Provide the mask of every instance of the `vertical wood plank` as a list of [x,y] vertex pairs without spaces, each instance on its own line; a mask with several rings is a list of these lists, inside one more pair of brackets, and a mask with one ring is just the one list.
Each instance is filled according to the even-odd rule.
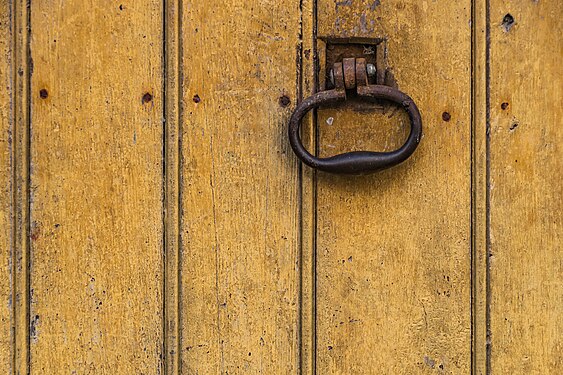
[[472,274],[472,374],[481,375],[487,374],[488,342],[488,230],[488,165],[489,105],[488,97],[489,55],[488,0],[473,0],[472,5],[472,78],[471,125],[472,129],[471,144],[472,163],[471,170],[472,179],[471,198],[471,238]]
[[164,314],[165,324],[164,330],[165,334],[165,375],[179,374],[180,368],[181,339],[180,332],[180,301],[181,295],[180,272],[180,196],[181,192],[180,179],[180,147],[181,127],[180,108],[182,77],[180,62],[181,58],[181,0],[164,0],[165,10],[165,66],[165,126],[164,149],[165,163],[164,167],[165,179],[165,282],[164,294],[165,308]]
[[[316,171],[302,166],[300,170],[300,182],[301,192],[300,209],[301,213],[300,242],[300,335],[300,374],[306,374],[311,375],[315,373],[316,347],[316,301],[315,297],[316,287]],[[318,61],[316,31],[316,0],[305,0],[301,2],[302,20],[302,29],[301,33],[303,37],[300,58],[301,78],[300,101],[318,90],[316,69],[318,68]],[[316,150],[316,117],[314,111],[302,120],[302,139],[308,150]]]
[[563,271],[561,258],[563,195],[561,172],[563,168],[561,124],[563,120],[561,55],[563,51],[561,14],[563,14],[563,3],[542,1],[508,1],[491,0],[491,69],[490,92],[491,115],[490,152],[490,228],[491,244],[490,263],[491,303],[490,308],[491,350],[491,373],[532,374],[563,374]]
[[13,124],[12,129],[12,187],[13,191],[12,202],[12,273],[13,345],[13,359],[14,363],[13,372],[19,374],[29,374],[29,337],[30,327],[29,314],[30,292],[29,277],[30,213],[30,154],[29,150],[30,134],[30,79],[32,68],[29,46],[30,38],[30,19],[29,4],[26,0],[12,1],[12,51],[11,55],[13,59],[12,76],[13,87],[12,98]]
[[207,1],[203,2],[183,2],[183,65],[184,79],[182,155],[182,333],[182,368],[186,374],[251,373],[276,374],[294,373],[297,369],[298,353],[298,280],[299,230],[297,164],[287,141],[287,121],[297,97],[297,79],[296,58],[300,41],[300,14],[299,1],[252,0],[244,2]]
[[12,66],[13,62],[11,54],[12,31],[11,26],[11,6],[5,2],[0,5],[0,53],[3,58],[0,62],[0,187],[0,373],[5,374],[10,373],[13,365],[12,351],[13,347],[13,336],[12,332],[13,320],[12,285],[11,281],[12,271],[12,232],[13,227],[12,212],[12,200],[13,196],[11,168],[12,134],[12,99],[13,95],[12,74]]
[[[470,171],[471,155],[470,97],[471,89],[471,2],[344,1],[320,0],[318,14],[319,36],[327,38],[383,38],[389,64],[399,87],[413,98],[421,110],[424,127],[424,136],[416,153],[404,165],[370,176],[348,177],[319,174],[318,192],[317,265],[317,372],[321,374],[422,373],[442,372],[452,374],[469,373],[471,364],[471,304],[470,211],[471,183]],[[371,115],[344,108],[338,112],[319,111],[318,125],[320,133],[319,147],[322,155],[353,149],[385,150],[402,143],[407,122],[402,112],[384,108],[384,112],[375,110]]]
[[162,372],[163,308],[162,139],[162,67],[162,1],[150,0],[105,3],[61,0],[31,2],[31,49],[33,58],[31,140],[31,316],[30,327],[31,372],[37,374],[74,373],[153,374]]

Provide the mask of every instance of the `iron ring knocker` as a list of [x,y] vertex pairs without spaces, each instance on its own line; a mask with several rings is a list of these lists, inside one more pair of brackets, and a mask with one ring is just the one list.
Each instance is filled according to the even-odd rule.
[[355,69],[356,77],[359,81],[356,87],[357,95],[361,100],[372,101],[376,99],[384,99],[398,104],[408,113],[410,120],[410,133],[405,143],[399,149],[389,152],[355,151],[324,158],[315,157],[306,150],[300,138],[300,130],[302,118],[311,110],[321,106],[346,101],[345,85],[343,81],[342,64],[335,64],[336,80],[336,89],[319,92],[307,98],[298,105],[291,117],[289,125],[289,138],[292,149],[302,162],[315,169],[331,173],[342,174],[366,174],[376,172],[399,164],[411,156],[419,144],[422,134],[422,123],[420,113],[414,101],[407,95],[397,89],[382,85],[369,85],[365,76],[365,61],[356,58]]

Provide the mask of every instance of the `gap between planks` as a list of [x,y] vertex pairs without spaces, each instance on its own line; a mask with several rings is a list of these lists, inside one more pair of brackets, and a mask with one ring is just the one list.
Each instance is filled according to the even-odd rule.
[[164,68],[163,77],[163,118],[164,124],[163,149],[164,203],[163,221],[164,229],[163,235],[164,251],[163,319],[164,355],[164,373],[168,375],[179,374],[181,366],[181,302],[181,240],[180,231],[181,209],[181,130],[182,66],[181,62],[182,52],[182,2],[178,0],[165,0],[163,4],[163,64]]
[[[317,176],[316,171],[301,165],[299,178],[301,198],[300,203],[300,276],[299,339],[299,374],[316,375],[316,328],[317,324],[316,307],[316,290],[317,208]],[[317,31],[317,0],[304,0],[300,2],[301,20],[301,44],[297,59],[299,81],[298,86],[299,99],[300,101],[318,91],[318,68]],[[303,140],[309,150],[315,150],[316,155],[318,151],[318,137],[316,111],[312,111],[304,120],[303,133]]]
[[30,34],[31,30],[30,20],[31,10],[29,1],[19,0],[11,3],[12,73],[12,83],[11,100],[13,104],[11,117],[12,127],[12,151],[11,159],[12,181],[12,276],[12,335],[13,341],[12,348],[13,374],[28,374],[30,370],[30,273],[29,269],[30,249],[29,239],[30,229],[30,130],[31,98],[30,94],[31,76]]

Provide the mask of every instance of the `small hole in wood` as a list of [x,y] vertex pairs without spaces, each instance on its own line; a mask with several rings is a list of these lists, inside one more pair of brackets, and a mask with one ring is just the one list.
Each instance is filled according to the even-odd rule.
[[280,106],[285,107],[286,107],[291,103],[290,99],[287,95],[283,95],[279,98],[279,102]]
[[505,32],[508,32],[513,26],[515,22],[514,17],[509,13],[507,13],[503,18],[502,22],[502,26]]
[[152,101],[153,97],[150,93],[145,93],[142,98],[142,102],[144,103],[148,103],[148,102]]

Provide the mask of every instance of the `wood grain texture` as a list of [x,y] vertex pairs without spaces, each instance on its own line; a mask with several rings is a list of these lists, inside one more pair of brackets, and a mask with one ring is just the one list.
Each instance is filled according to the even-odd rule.
[[11,52],[12,32],[10,19],[11,13],[10,5],[4,2],[0,6],[0,53],[2,57],[0,61],[0,185],[0,373],[5,374],[10,373],[13,363],[12,357],[13,337],[12,331],[13,321],[12,287],[11,283],[12,269],[12,200],[13,196],[11,168],[12,150],[12,101],[11,103],[13,89],[12,82],[12,59]]
[[[563,270],[560,257],[563,199],[560,150],[562,110],[562,6],[559,2],[490,0],[430,2],[348,0],[260,1],[127,1],[105,4],[75,0],[18,1],[0,6],[0,107],[0,373],[202,374],[251,373],[276,374],[431,374],[553,374],[563,373]],[[399,88],[413,97],[422,112],[425,134],[419,149],[405,164],[369,177],[338,177],[300,168],[287,143],[287,120],[298,100],[323,88],[325,41],[350,37],[383,40],[376,52],[391,67]],[[391,106],[347,106],[320,110],[303,121],[303,141],[322,156],[357,149],[391,150],[402,144],[408,131],[408,117]]]
[[[287,141],[287,121],[297,97],[297,79],[296,58],[299,44],[300,20],[299,1],[252,0],[244,2],[211,1],[183,3],[183,66],[184,78],[182,159],[182,320],[182,367],[185,374],[231,374],[248,373],[283,374],[296,372],[298,356],[298,260],[299,240],[297,164]],[[291,105],[283,106],[283,94],[291,101]]]
[[471,221],[472,289],[472,374],[481,375],[487,375],[487,365],[489,344],[488,339],[488,233],[488,155],[487,151],[489,128],[488,93],[489,53],[488,0],[474,0],[472,8],[472,107],[471,118],[472,135],[471,139],[472,157]]
[[181,289],[179,268],[181,252],[180,233],[180,159],[181,155],[180,144],[180,133],[181,129],[180,106],[182,79],[182,74],[180,65],[181,57],[181,0],[165,0],[164,4],[165,8],[165,54],[164,58],[165,80],[165,109],[164,166],[165,192],[164,196],[165,204],[165,249],[164,322],[165,375],[178,374],[180,370],[181,343],[180,302]]
[[13,115],[11,164],[13,194],[12,199],[12,287],[13,329],[13,373],[18,374],[29,374],[29,334],[30,330],[29,311],[30,296],[29,277],[30,209],[30,155],[29,151],[30,137],[30,79],[32,68],[29,49],[30,33],[30,23],[28,2],[24,0],[11,2],[12,18],[12,55],[13,61],[12,74],[13,86],[11,94]]
[[[317,266],[317,374],[376,374],[469,373],[471,360],[470,335],[470,120],[471,2],[340,1],[320,0],[318,14],[319,36],[327,38],[365,37],[386,39],[386,55],[400,89],[409,94],[419,106],[424,123],[424,136],[416,153],[403,165],[372,176],[348,177],[319,174],[318,191]],[[363,148],[379,150],[389,149],[403,141],[406,120],[400,111],[376,111],[371,114],[332,110],[319,112],[320,154],[333,154],[339,151]],[[449,122],[442,119],[444,111],[450,114]]]
[[31,97],[31,310],[30,332],[31,370],[32,374],[89,373],[112,374],[156,374],[162,371],[163,244],[162,165],[163,130],[162,119],[162,43],[163,37],[162,2],[154,0],[130,1],[107,3],[60,0],[31,2],[31,47],[33,62]]
[[[299,374],[314,374],[316,357],[316,306],[315,302],[316,280],[316,170],[301,166],[300,171],[300,191],[301,195],[300,208],[301,215],[300,236],[300,296],[299,337],[300,341],[299,354],[300,361]],[[301,7],[302,21],[302,39],[300,55],[301,80],[300,101],[318,90],[318,77],[317,73],[318,63],[316,25],[316,0],[304,0]],[[308,150],[316,150],[316,117],[314,111],[303,118],[301,139]]]
[[561,259],[563,195],[561,172],[563,168],[561,124],[563,120],[562,87],[563,25],[561,21],[563,2],[507,1],[491,0],[491,57],[490,100],[491,110],[490,155],[490,285],[491,373],[532,374],[563,374],[563,264]]

